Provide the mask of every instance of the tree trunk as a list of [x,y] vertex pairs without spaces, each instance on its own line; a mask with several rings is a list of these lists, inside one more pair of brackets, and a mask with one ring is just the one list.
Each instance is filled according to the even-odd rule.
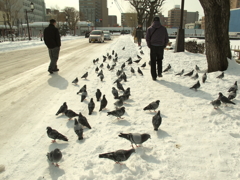
[[230,8],[230,2],[227,0],[199,0],[204,10],[205,18],[205,37],[206,53],[208,65],[208,72],[222,71],[226,70],[228,66],[228,62],[227,58],[231,59],[231,55],[229,37],[229,30]]

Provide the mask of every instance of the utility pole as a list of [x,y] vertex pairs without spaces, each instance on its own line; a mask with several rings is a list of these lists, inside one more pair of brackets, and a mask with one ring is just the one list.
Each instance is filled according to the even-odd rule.
[[31,40],[30,36],[30,32],[28,18],[28,12],[33,12],[34,8],[34,3],[33,5],[32,1],[30,5],[31,9],[32,10],[28,11],[26,9],[25,13],[26,11],[26,16],[27,24],[28,32],[29,40]]

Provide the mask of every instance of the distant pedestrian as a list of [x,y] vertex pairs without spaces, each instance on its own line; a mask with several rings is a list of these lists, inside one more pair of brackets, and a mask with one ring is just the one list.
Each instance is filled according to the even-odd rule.
[[50,59],[51,61],[48,70],[48,71],[51,75],[54,72],[59,71],[59,69],[57,67],[57,62],[58,60],[61,43],[60,35],[58,29],[54,26],[56,26],[56,21],[53,19],[51,19],[48,27],[44,29],[44,41],[46,45],[48,48]]
[[40,39],[42,42],[43,38],[42,40],[43,36],[42,31],[40,29],[39,34]]
[[[150,49],[151,67],[151,71],[152,79],[155,81],[157,77],[162,77],[162,62],[164,53],[164,49],[167,45],[169,40],[167,31],[165,27],[161,25],[159,17],[154,17],[154,19],[152,25],[147,29],[146,40],[147,44]],[[157,61],[158,71],[159,72],[156,72],[156,63]]]
[[137,38],[138,46],[141,46],[141,40],[143,36],[143,30],[141,25],[140,23],[136,29],[135,37]]

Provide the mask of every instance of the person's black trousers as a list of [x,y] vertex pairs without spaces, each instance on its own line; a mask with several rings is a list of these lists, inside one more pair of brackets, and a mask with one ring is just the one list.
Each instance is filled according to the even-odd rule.
[[52,49],[48,49],[50,58],[50,62],[49,69],[47,70],[52,71],[53,71],[57,69],[57,63],[59,55],[60,47],[56,47]]
[[[151,74],[153,79],[155,79],[158,75],[162,74],[162,63],[164,51],[164,46],[155,46],[151,45],[150,47],[150,51],[151,65]],[[156,63],[157,61],[157,65],[158,67],[156,72]]]

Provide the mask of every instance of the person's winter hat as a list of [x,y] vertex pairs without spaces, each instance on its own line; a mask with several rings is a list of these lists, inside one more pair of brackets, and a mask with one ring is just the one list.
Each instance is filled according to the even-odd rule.
[[158,17],[154,17],[153,21],[160,21],[160,18]]

